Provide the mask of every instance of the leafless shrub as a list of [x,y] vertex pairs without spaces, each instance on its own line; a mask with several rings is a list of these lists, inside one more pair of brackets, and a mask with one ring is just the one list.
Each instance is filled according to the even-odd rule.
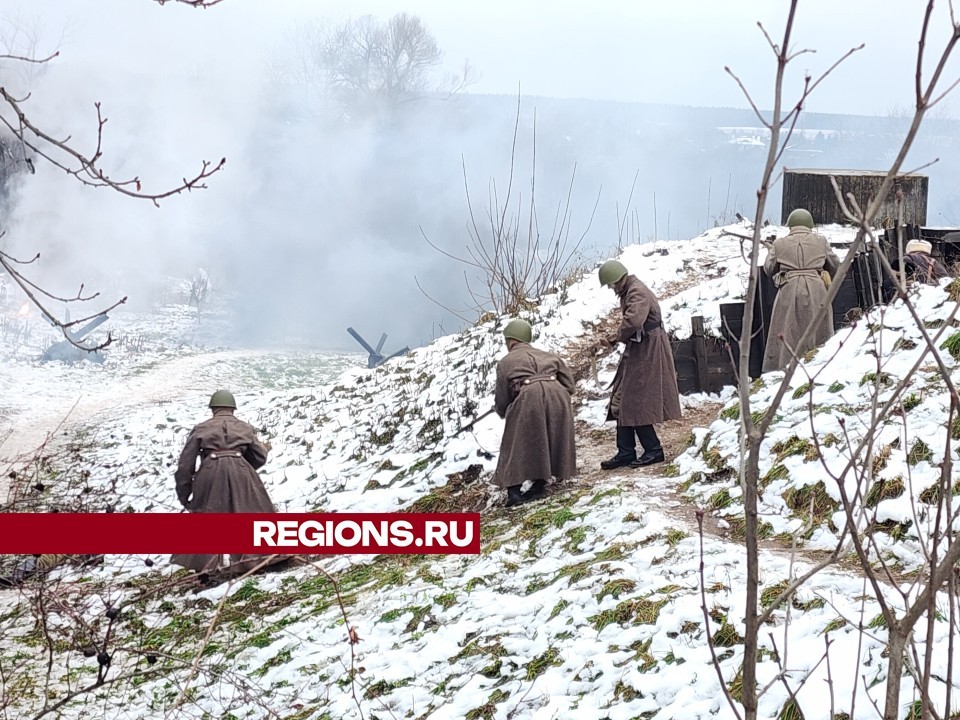
[[[214,702],[223,717],[244,708],[255,708],[261,718],[286,718],[286,709],[275,707],[256,674],[236,669],[227,661],[245,648],[222,624],[242,620],[250,611],[242,593],[256,593],[255,586],[248,581],[272,559],[267,557],[255,568],[229,579],[218,603],[200,599],[185,603],[181,596],[199,589],[197,577],[182,570],[169,576],[141,569],[154,563],[151,559],[129,556],[115,570],[119,576],[85,570],[80,559],[67,556],[53,570],[30,577],[19,588],[21,603],[0,621],[0,628],[8,642],[36,649],[26,657],[22,652],[0,659],[0,716],[9,717],[11,712],[36,720],[59,716],[67,708],[119,707],[133,698],[137,687],[145,682],[163,680],[170,691],[159,706],[155,698],[150,707],[164,717],[202,717]],[[344,622],[349,683],[355,687],[356,645],[361,641],[358,631],[349,621],[336,578],[312,562],[303,562],[329,583]],[[187,623],[176,608],[176,601],[190,612]],[[282,610],[282,595],[271,606]],[[363,710],[354,690],[354,697],[363,718]]]
[[346,114],[388,118],[400,107],[424,99],[448,99],[475,82],[479,76],[466,60],[460,73],[441,76],[439,70],[444,56],[434,37],[419,16],[400,12],[385,21],[367,15],[335,25],[330,22],[317,22],[300,28],[295,41],[299,53],[293,74],[297,81],[319,93],[324,102],[337,100]]
[[[248,646],[223,624],[228,619],[236,623],[252,610],[231,600],[234,588],[255,592],[255,586],[247,583],[274,558],[268,557],[244,574],[219,578],[228,584],[219,603],[202,600],[183,604],[181,596],[204,587],[198,577],[181,569],[171,575],[143,568],[156,564],[150,557],[129,556],[91,575],[87,567],[96,556],[59,556],[57,565],[23,579],[19,587],[20,603],[0,618],[0,636],[5,637],[5,647],[19,646],[21,652],[0,654],[0,717],[56,718],[69,706],[122,706],[143,682],[163,679],[172,692],[157,710],[165,717],[202,717],[209,707],[200,707],[200,699],[219,703],[220,717],[253,706],[265,718],[284,719],[287,709],[276,707],[255,674],[234,667],[229,660]],[[129,512],[142,506],[142,498],[131,489],[132,467],[120,463],[97,466],[95,479],[91,475],[93,449],[102,439],[81,432],[61,439],[62,422],[37,449],[0,462],[3,478],[10,483],[9,497],[0,505],[0,512]],[[343,621],[347,679],[361,718],[365,714],[358,695],[357,645],[361,642],[359,631],[350,620],[337,578],[315,562],[295,557],[294,564],[308,567],[327,583]],[[21,560],[6,555],[0,559],[0,575],[10,573]],[[280,612],[291,602],[283,592],[274,596],[269,607]],[[189,622],[180,616],[189,607]]]
[[[885,598],[881,582],[896,579],[877,556],[878,549],[863,525],[868,515],[864,496],[874,479],[873,464],[878,426],[899,401],[899,394],[917,371],[919,362],[881,403],[876,399],[865,431],[855,440],[843,471],[832,475],[841,491],[847,522],[832,556],[803,575],[792,580],[780,598],[785,598],[837,557],[847,537],[855,548],[864,574],[882,608],[888,647],[885,707],[876,711],[886,720],[900,717],[900,687],[904,670],[912,674],[920,693],[915,717],[936,717],[930,691],[930,655],[936,591],[948,581],[956,588],[950,570],[960,556],[960,546],[946,530],[956,520],[947,500],[936,508],[936,521],[926,544],[927,567],[909,589],[900,591],[904,610],[899,615]],[[758,698],[770,687],[758,688],[756,678],[760,628],[771,612],[758,610],[758,488],[762,455],[760,449],[802,359],[795,354],[771,403],[759,422],[752,417],[749,378],[750,338],[749,333],[740,344],[739,372],[740,382],[741,461],[740,476],[745,514],[746,562],[744,663],[742,673],[742,703],[727,697],[736,716],[754,720],[757,716]],[[960,29],[950,5],[951,35],[934,63],[934,70],[925,82],[923,72],[934,0],[928,0],[920,37],[915,80],[916,109],[899,153],[877,194],[864,208],[836,193],[847,217],[859,231],[814,317],[829,311],[858,250],[867,242],[874,242],[872,228],[879,206],[889,193],[928,110],[935,106],[960,80],[942,89],[943,70],[960,38]],[[809,50],[793,50],[790,45],[798,1],[791,1],[782,41],[778,43],[760,26],[777,60],[773,113],[768,120],[758,109],[741,81],[727,69],[746,95],[762,124],[770,130],[770,144],[760,187],[750,255],[751,272],[744,310],[744,328],[751,325],[758,281],[758,258],[765,205],[770,188],[780,179],[776,170],[809,94],[848,56],[860,48],[853,48],[816,79],[806,76],[799,100],[786,112],[783,98],[784,76],[788,63]],[[936,346],[882,252],[880,259],[924,338],[926,354],[937,364],[949,392],[951,422],[960,407],[958,396]],[[929,621],[925,658],[913,646],[913,657],[908,657],[907,647],[917,621],[925,615]],[[941,497],[950,495],[950,439],[948,435],[941,478]],[[851,476],[856,479],[857,495],[849,498],[844,482]],[[946,706],[949,714],[953,666],[946,681]],[[798,687],[785,686],[795,704]],[[782,671],[776,681],[787,683],[786,673]],[[951,613],[956,602],[950,594]],[[814,323],[807,328],[805,336],[812,332]],[[881,570],[873,568],[879,559]]]
[[[81,145],[69,139],[59,139],[32,120],[27,105],[30,99],[29,88],[24,93],[17,93],[8,86],[0,87],[0,127],[13,139],[5,147],[5,156],[32,172],[36,162],[45,161],[62,170],[83,185],[106,188],[130,197],[148,200],[159,206],[160,200],[185,192],[206,188],[205,181],[224,166],[225,158],[216,163],[204,161],[198,173],[167,190],[144,191],[140,177],[114,178],[104,166],[105,148],[104,128],[107,121],[99,102],[94,103],[96,118],[93,152],[79,150]],[[22,258],[0,251],[0,266],[22,290],[30,302],[37,307],[53,326],[61,330],[66,340],[84,350],[100,350],[111,342],[111,336],[94,348],[85,347],[72,337],[70,329],[104,314],[127,301],[124,297],[108,307],[73,321],[61,321],[50,307],[48,302],[81,303],[97,299],[100,293],[86,294],[82,283],[76,295],[63,296],[38,285],[25,274],[25,267],[40,261],[40,253],[29,259]],[[0,42],[6,40],[0,62],[6,68],[20,69],[44,66],[58,58],[60,52],[34,53],[35,43],[23,50],[6,35],[0,38]],[[212,6],[221,0],[175,0],[184,4],[200,7]],[[167,0],[154,0],[162,4]]]
[[[474,305],[463,312],[513,314],[533,308],[535,298],[560,290],[578,256],[582,243],[591,226],[599,200],[599,192],[585,229],[572,237],[572,195],[576,171],[574,167],[565,197],[558,202],[548,234],[542,234],[537,206],[536,187],[536,121],[534,113],[533,145],[529,200],[514,188],[515,165],[520,118],[520,99],[518,95],[517,112],[506,191],[501,198],[495,180],[489,181],[487,206],[483,210],[482,222],[478,222],[469,188],[465,159],[463,163],[464,181],[469,214],[468,229],[469,239],[463,256],[450,253],[433,243],[421,229],[424,239],[439,253],[465,266],[464,279]],[[445,308],[467,321],[461,313]],[[417,280],[418,287],[431,300],[429,296]]]
[[212,291],[212,286],[207,271],[201,268],[192,277],[190,281],[189,292],[189,302],[196,308],[198,320],[199,321],[202,310]]

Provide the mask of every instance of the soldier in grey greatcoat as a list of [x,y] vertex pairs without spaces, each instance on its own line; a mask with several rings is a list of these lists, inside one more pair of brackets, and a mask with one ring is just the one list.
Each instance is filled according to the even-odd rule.
[[[193,513],[274,513],[275,509],[257,472],[267,461],[268,449],[257,439],[254,427],[234,416],[236,400],[230,391],[218,390],[211,398],[209,405],[213,416],[192,429],[181,454],[175,476],[177,497],[184,508]],[[202,554],[173,554],[170,562],[201,573],[219,569],[223,556]],[[231,555],[230,571],[243,572],[256,566],[267,556],[253,555]],[[278,556],[277,561],[289,559]]]
[[[599,271],[600,284],[613,289],[620,299],[621,319],[617,332],[607,340],[611,345],[621,342],[625,345],[613,382],[607,420],[617,422],[617,455],[601,463],[601,468],[607,470],[628,466],[640,467],[665,461],[665,454],[653,425],[657,423],[682,418],[675,366],[669,336],[663,328],[661,311],[656,295],[618,261],[612,260],[603,264]],[[638,438],[644,452],[638,457],[636,447]]]
[[[813,232],[814,222],[808,210],[796,209],[788,217],[789,234],[775,240],[769,249],[763,269],[773,280],[778,289],[773,305],[766,343],[762,372],[782,369],[788,365],[794,356],[802,356],[808,351],[825,343],[834,333],[832,306],[828,305],[821,313],[819,306],[827,295],[827,286],[822,275],[824,270],[832,279],[841,263],[825,237]],[[815,325],[802,345],[798,342],[812,321]]]
[[[497,365],[495,408],[498,415],[506,420],[493,482],[508,491],[506,506],[510,507],[542,496],[549,478],[568,479],[576,475],[575,433],[571,397],[575,389],[574,379],[564,362],[556,355],[530,346],[533,328],[524,320],[512,320],[503,331],[509,352]],[[520,493],[523,482],[534,481],[527,493]]]

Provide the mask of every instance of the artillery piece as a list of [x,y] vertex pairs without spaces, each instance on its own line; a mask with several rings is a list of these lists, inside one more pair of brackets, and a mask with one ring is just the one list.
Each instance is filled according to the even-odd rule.
[[409,351],[409,347],[405,347],[386,357],[381,353],[387,337],[387,333],[383,333],[375,349],[370,346],[352,327],[348,327],[346,331],[369,353],[368,360],[368,369],[374,368],[394,358],[405,354]]

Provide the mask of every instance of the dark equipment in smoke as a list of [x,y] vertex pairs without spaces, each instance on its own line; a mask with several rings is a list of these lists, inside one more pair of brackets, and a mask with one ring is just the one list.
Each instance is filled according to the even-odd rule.
[[[59,361],[71,363],[87,360],[99,363],[104,362],[104,356],[91,345],[86,345],[82,342],[86,336],[110,318],[105,314],[101,314],[78,330],[72,331],[67,328],[62,328],[63,332],[74,342],[63,340],[55,343],[46,349],[41,357],[41,362]],[[47,317],[48,322],[55,327],[57,327],[52,318]],[[69,311],[67,311],[66,320],[69,324]]]
[[409,347],[405,347],[386,357],[381,352],[387,338],[387,334],[383,333],[376,348],[372,348],[352,327],[348,327],[346,331],[369,353],[368,362],[368,368],[371,369],[380,365],[391,359],[405,354],[409,352]]

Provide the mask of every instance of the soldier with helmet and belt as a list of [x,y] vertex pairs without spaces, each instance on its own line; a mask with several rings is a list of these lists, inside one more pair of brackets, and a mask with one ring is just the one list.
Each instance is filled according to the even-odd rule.
[[[275,509],[256,471],[267,461],[268,448],[259,441],[252,426],[234,416],[237,405],[233,394],[226,390],[217,390],[208,402],[213,417],[195,426],[187,438],[175,472],[176,492],[182,507],[193,513],[274,513]],[[218,569],[221,563],[221,555],[175,554],[170,557],[172,563],[203,573]],[[263,561],[259,555],[231,555],[231,571],[244,572]],[[277,560],[287,560],[279,555]]]
[[[832,279],[839,267],[840,261],[825,238],[813,231],[814,223],[811,213],[804,209],[795,209],[788,217],[789,234],[774,241],[770,247],[763,267],[766,274],[771,277],[778,289],[771,312],[762,368],[763,372],[784,369],[795,356],[802,356],[808,351],[826,342],[834,333],[832,308],[828,305],[822,312],[818,309],[828,293],[823,271]],[[801,346],[799,341],[812,322],[815,326]]]
[[[510,507],[542,497],[549,478],[568,479],[576,475],[576,460],[574,422],[571,399],[576,387],[573,376],[562,360],[556,355],[531,346],[532,328],[526,321],[515,319],[508,323],[503,332],[509,353],[498,362],[496,374],[495,409],[497,414],[506,421],[493,483],[509,492],[505,506]],[[533,481],[527,493],[520,492],[525,481]]]
[[[606,421],[616,421],[617,454],[610,459],[601,462],[601,469],[608,470],[629,466],[635,468],[665,461],[665,454],[654,427],[655,423],[682,418],[676,373],[669,336],[663,328],[661,312],[657,298],[649,288],[616,259],[604,263],[599,270],[600,284],[614,290],[620,301],[621,319],[618,329],[607,341],[611,345],[624,342],[624,348],[612,385],[612,392]],[[638,457],[636,446],[638,438],[643,451]]]

